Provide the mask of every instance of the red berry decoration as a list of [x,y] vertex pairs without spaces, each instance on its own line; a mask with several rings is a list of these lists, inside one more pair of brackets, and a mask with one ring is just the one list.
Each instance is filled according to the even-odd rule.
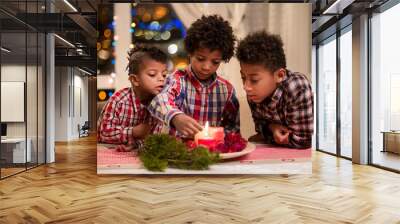
[[223,143],[220,143],[215,147],[215,151],[222,153],[227,153],[229,152],[229,148]]
[[215,151],[222,153],[237,152],[242,151],[247,145],[247,140],[244,139],[239,133],[235,133],[231,132],[232,133],[228,133],[225,137],[224,144],[221,143],[219,144],[215,147]]

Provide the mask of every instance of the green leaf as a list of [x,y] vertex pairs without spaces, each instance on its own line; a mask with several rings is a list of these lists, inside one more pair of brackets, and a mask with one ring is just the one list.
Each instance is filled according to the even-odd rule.
[[153,171],[164,171],[168,167],[172,167],[182,169],[204,170],[209,168],[210,165],[219,161],[219,154],[209,152],[209,150],[203,147],[198,147],[189,152],[184,143],[169,135],[165,134],[157,134],[155,135],[151,135],[145,139],[144,146],[139,153],[139,157],[146,169]]

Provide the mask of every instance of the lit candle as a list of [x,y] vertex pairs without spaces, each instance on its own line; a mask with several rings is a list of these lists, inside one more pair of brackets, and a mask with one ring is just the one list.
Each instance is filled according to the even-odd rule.
[[203,130],[195,135],[195,144],[199,146],[204,146],[211,150],[211,151],[215,148],[217,144],[222,143],[223,143],[224,139],[224,129],[221,127],[209,127],[209,122],[207,121]]
[[210,132],[212,137],[215,139],[216,143],[216,144],[223,143],[224,143],[224,139],[225,135],[224,132],[224,128],[222,127],[210,127]]

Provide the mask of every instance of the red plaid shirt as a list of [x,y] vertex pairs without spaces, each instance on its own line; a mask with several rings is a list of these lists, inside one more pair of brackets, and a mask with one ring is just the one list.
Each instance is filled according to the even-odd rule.
[[287,70],[287,74],[284,80],[280,84],[271,97],[269,97],[259,104],[249,102],[257,132],[263,135],[266,140],[273,142],[272,132],[268,129],[268,124],[275,123],[283,125],[289,128],[291,132],[289,139],[289,147],[298,148],[307,148],[311,147],[311,143],[313,131],[313,95],[310,83],[306,77],[302,74],[293,72]]
[[[192,71],[190,65],[184,70],[179,70],[170,75],[167,79],[165,89],[154,98],[149,107],[149,111],[156,117],[165,122],[169,126],[173,117],[183,113],[190,116],[203,125],[208,121],[210,126],[223,126],[227,132],[233,131],[238,132],[240,129],[239,103],[237,99],[234,87],[230,82],[215,74],[208,82],[202,82],[198,80]],[[175,130],[171,128],[171,133],[175,135]]]
[[139,99],[136,97],[132,88],[124,88],[113,94],[113,95],[104,107],[99,118],[97,128],[98,126],[97,134],[98,142],[112,144],[122,144],[129,148],[137,148],[142,145],[143,141],[133,137],[132,132],[133,127],[142,123],[149,123],[152,127],[152,133],[159,133],[162,128],[162,123],[152,117],[145,106],[141,104]]

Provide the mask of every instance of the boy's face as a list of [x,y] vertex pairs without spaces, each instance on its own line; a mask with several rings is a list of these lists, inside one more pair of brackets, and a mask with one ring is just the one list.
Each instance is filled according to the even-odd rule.
[[152,59],[144,59],[142,64],[140,65],[138,74],[131,75],[129,78],[133,86],[138,88],[145,93],[151,94],[152,95],[156,95],[160,93],[164,86],[166,75],[167,77],[167,65],[163,63],[156,61]]
[[197,77],[201,80],[205,80],[211,77],[217,70],[222,60],[222,54],[220,50],[209,51],[211,50],[207,48],[200,48],[194,51],[193,54],[190,54],[190,61],[192,68],[194,71]]
[[271,96],[277,88],[278,84],[282,81],[286,74],[286,70],[282,68],[272,72],[268,69],[266,69],[263,65],[259,64],[252,64],[240,63],[241,69],[241,73],[243,84],[244,89],[246,92],[248,100],[255,103],[260,103],[266,98]]

